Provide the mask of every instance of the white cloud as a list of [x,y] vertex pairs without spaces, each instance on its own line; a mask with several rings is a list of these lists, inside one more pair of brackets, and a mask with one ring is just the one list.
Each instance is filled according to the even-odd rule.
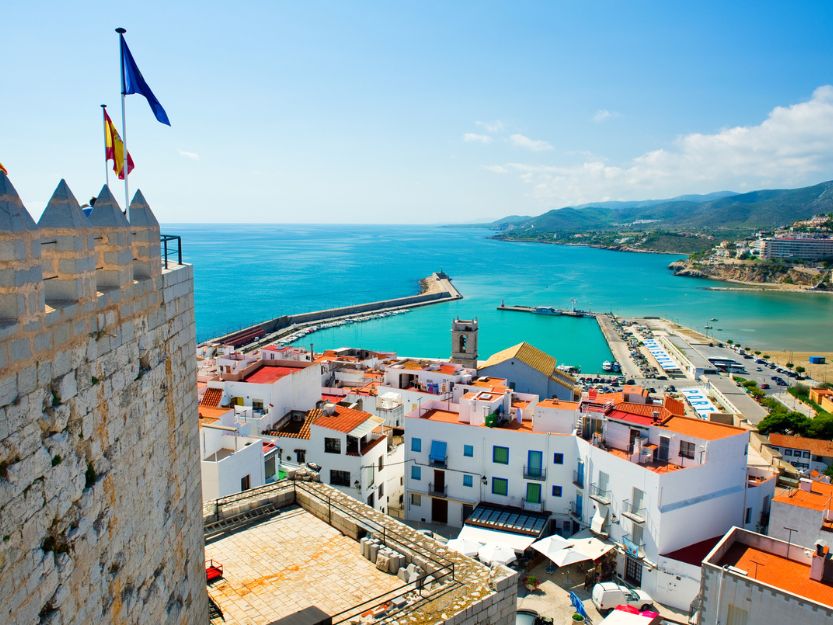
[[485,134],[476,133],[468,132],[463,134],[463,141],[467,142],[476,143],[487,144],[493,142],[493,137]]
[[191,160],[195,160],[195,161],[200,159],[200,155],[196,152],[179,149],[178,152],[181,157]]
[[510,135],[509,140],[514,146],[536,152],[548,151],[553,149],[551,144],[545,141],[533,139],[522,134],[517,133]]
[[488,133],[494,134],[501,131],[504,127],[503,123],[500,120],[490,121],[491,122],[476,121],[475,124],[480,128],[484,130]]
[[711,134],[693,133],[679,137],[671,146],[652,150],[621,164],[611,164],[601,157],[586,158],[583,162],[563,165],[545,165],[514,162],[500,166],[515,173],[531,187],[533,196],[550,206],[557,206],[597,201],[603,198],[636,199],[729,189],[740,191],[762,188],[802,186],[833,178],[833,86],[818,87],[809,100],[792,105],[775,107],[759,125],[729,127]]
[[605,109],[598,109],[591,119],[595,123],[600,124],[620,116],[619,112],[612,111]]
[[497,174],[506,174],[510,172],[510,169],[505,166],[501,165],[486,165],[482,167],[483,170]]

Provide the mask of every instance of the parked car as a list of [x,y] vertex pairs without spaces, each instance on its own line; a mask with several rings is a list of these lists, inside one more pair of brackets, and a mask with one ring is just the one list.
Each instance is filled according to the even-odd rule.
[[592,594],[592,601],[599,611],[614,609],[618,605],[627,605],[636,607],[643,611],[651,608],[654,600],[645,592],[639,589],[631,589],[619,584],[615,582],[602,582],[597,584],[593,587]]
[[771,388],[770,384],[766,383],[762,383],[760,386],[761,389],[766,390]]

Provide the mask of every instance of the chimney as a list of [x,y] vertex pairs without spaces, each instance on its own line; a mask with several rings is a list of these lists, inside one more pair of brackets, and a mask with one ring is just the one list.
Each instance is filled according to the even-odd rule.
[[324,405],[323,410],[324,414],[328,416],[331,416],[335,414],[336,410],[335,404],[329,402]]
[[815,544],[815,551],[812,555],[810,570],[810,579],[814,581],[821,582],[824,576],[825,567],[829,552],[829,548],[824,541],[818,540]]
[[658,410],[653,410],[652,415],[652,419],[655,424],[659,421],[660,413]]
[[799,482],[799,486],[800,490],[807,492],[812,492],[812,480],[805,478],[800,478]]

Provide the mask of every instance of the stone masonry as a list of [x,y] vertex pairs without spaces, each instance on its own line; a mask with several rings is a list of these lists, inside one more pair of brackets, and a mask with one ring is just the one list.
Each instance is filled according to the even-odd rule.
[[159,253],[159,226],[140,192],[133,198],[129,222],[106,186],[88,218],[62,180],[37,225],[32,219],[6,176],[0,172],[0,622],[17,624],[205,624],[208,620],[204,566],[194,353],[193,279],[191,266],[181,265],[162,271]]

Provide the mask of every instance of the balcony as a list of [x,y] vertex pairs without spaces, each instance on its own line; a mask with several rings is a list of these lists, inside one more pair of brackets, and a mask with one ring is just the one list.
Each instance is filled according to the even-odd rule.
[[542,467],[529,467],[525,465],[523,468],[523,473],[524,479],[531,480],[542,481],[546,481],[546,469]]
[[428,490],[429,494],[434,496],[438,496],[445,497],[447,494],[447,485],[440,485],[433,483],[429,483]]
[[599,503],[605,505],[610,505],[611,499],[611,495],[610,491],[606,489],[602,489],[598,484],[595,483],[590,486],[590,497]]
[[627,555],[633,558],[641,559],[645,557],[644,546],[644,539],[640,536],[635,537],[632,533],[628,535],[623,536],[622,541],[623,546]]
[[535,502],[529,501],[525,499],[522,502],[522,508],[526,511],[543,512],[543,501]]
[[580,489],[584,489],[584,471],[573,470],[573,476],[572,481],[573,485]]
[[447,468],[447,456],[439,457],[435,457],[431,456],[433,457],[429,457],[429,466],[437,468]]
[[623,501],[623,508],[622,515],[628,518],[635,523],[643,524],[646,520],[646,507],[640,502],[634,502],[629,499]]
[[582,519],[582,512],[583,512],[581,508],[577,506],[576,502],[570,502],[570,516],[576,520],[580,522]]

